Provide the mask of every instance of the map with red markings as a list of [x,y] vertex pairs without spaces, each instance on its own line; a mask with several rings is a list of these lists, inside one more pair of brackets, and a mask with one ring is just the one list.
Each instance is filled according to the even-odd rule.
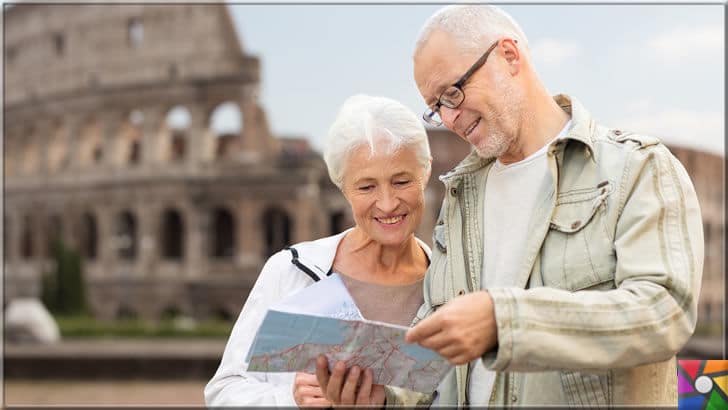
[[269,372],[300,372],[315,373],[316,358],[321,354],[327,355],[331,367],[339,360],[345,361],[348,368],[355,365],[372,369],[375,384],[389,385],[426,393],[433,392],[451,367],[446,360],[433,351],[403,341],[408,328],[361,319],[349,320],[305,314],[269,310],[266,315],[248,354],[248,371]]

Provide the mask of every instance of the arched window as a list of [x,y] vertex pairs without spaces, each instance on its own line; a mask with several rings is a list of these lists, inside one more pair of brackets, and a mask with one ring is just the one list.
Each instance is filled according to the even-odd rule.
[[132,213],[128,211],[124,211],[117,217],[116,238],[116,242],[117,254],[120,259],[131,260],[135,259],[137,254],[137,228],[136,219]]
[[94,215],[89,213],[87,213],[82,216],[81,225],[81,236],[80,240],[81,244],[80,248],[83,256],[89,260],[93,260],[97,257],[98,241],[98,237],[96,219]]
[[187,143],[191,118],[189,110],[183,106],[176,106],[169,111],[166,118],[166,123],[167,127],[170,131],[170,145],[171,151],[169,157],[172,161],[180,161],[184,159],[187,154]]
[[210,256],[214,258],[223,259],[232,258],[235,253],[236,244],[235,235],[235,221],[231,213],[227,210],[223,208],[216,208],[213,212],[210,236],[211,240]]
[[29,174],[36,172],[39,168],[41,153],[35,129],[29,128],[25,130],[23,150],[23,156],[21,166],[24,173]]
[[23,259],[27,260],[31,259],[34,255],[34,249],[33,224],[33,220],[30,215],[26,215],[23,219],[22,233],[21,238],[21,255]]
[[129,113],[128,122],[124,130],[123,137],[125,148],[122,153],[123,162],[127,164],[138,164],[141,160],[141,141],[142,133],[141,128],[144,121],[144,113],[138,110],[134,110]]
[[292,226],[291,219],[286,212],[274,207],[266,210],[263,216],[263,222],[265,237],[265,248],[264,250],[266,258],[289,245],[291,242],[291,234]]
[[241,133],[243,124],[243,118],[239,107],[236,103],[228,101],[220,104],[213,110],[210,122],[210,126],[215,136],[215,158],[225,158],[234,143]]
[[182,218],[176,210],[169,209],[164,212],[162,216],[161,237],[161,242],[162,258],[169,260],[181,260],[184,254],[184,228]]
[[47,241],[46,248],[48,257],[52,257],[54,254],[57,245],[58,247],[62,239],[62,224],[61,217],[55,214],[50,216],[48,221],[47,236],[46,235]]
[[143,43],[144,37],[144,28],[143,24],[139,18],[134,17],[129,19],[127,27],[127,40],[129,45],[134,48],[139,47]]
[[48,169],[52,172],[62,170],[68,163],[68,149],[69,143],[67,130],[61,122],[57,122],[53,128],[51,139],[48,149],[47,158],[48,156]]
[[97,121],[93,118],[88,118],[81,129],[79,159],[80,165],[87,166],[93,164],[100,163],[103,158],[103,144],[102,131]]

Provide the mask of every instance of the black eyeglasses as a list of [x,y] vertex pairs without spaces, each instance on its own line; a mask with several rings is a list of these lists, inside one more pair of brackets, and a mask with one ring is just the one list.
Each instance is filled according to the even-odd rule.
[[440,108],[443,106],[453,109],[458,107],[463,102],[465,97],[463,87],[465,84],[476,71],[485,64],[489,55],[496,47],[500,43],[500,39],[492,44],[480,58],[463,74],[458,81],[450,86],[441,93],[437,101],[431,106],[427,108],[423,114],[423,118],[429,125],[438,126],[442,125],[442,119],[440,115]]

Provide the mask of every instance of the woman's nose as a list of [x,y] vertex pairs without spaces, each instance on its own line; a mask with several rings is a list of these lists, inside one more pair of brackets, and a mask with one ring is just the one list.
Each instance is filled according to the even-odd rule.
[[378,200],[377,206],[381,211],[385,212],[391,212],[395,210],[398,206],[400,201],[395,192],[391,189],[384,188]]

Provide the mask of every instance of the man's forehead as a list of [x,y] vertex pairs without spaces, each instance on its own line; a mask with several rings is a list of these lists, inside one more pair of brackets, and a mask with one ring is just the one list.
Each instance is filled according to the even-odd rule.
[[414,56],[414,68],[415,80],[421,93],[428,103],[435,99],[437,95],[447,87],[458,80],[478,57],[471,56],[472,53],[459,49],[452,35],[442,30],[434,30]]

